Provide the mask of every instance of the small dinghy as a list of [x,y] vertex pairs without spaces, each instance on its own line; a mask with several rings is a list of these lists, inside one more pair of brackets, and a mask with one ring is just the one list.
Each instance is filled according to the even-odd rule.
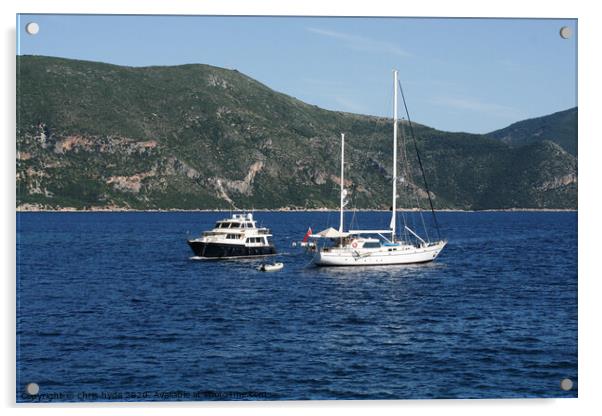
[[283,269],[284,266],[282,262],[276,262],[278,263],[270,264],[261,264],[257,269],[257,270],[266,272],[277,271]]

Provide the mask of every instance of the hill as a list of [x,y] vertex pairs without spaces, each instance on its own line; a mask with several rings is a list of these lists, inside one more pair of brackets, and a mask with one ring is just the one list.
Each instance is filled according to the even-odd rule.
[[576,107],[567,110],[554,113],[546,116],[520,121],[502,129],[489,133],[488,136],[498,139],[507,144],[514,146],[521,146],[547,140],[555,143],[571,154],[577,156],[577,129],[578,109]]
[[[389,119],[325,110],[277,92],[239,72],[205,65],[133,68],[92,62],[35,56],[21,56],[17,58],[17,203],[21,208],[129,208],[133,209],[292,208],[337,207],[338,200],[340,132],[346,133],[346,183],[351,192],[351,205],[360,208],[388,208],[390,204],[392,123]],[[415,130],[436,208],[477,209],[514,208],[577,208],[576,157],[550,141],[536,141],[519,149],[487,135],[445,132],[415,124]],[[425,195],[410,142],[405,143],[410,169],[400,190],[400,207],[414,207],[416,195],[425,208]]]

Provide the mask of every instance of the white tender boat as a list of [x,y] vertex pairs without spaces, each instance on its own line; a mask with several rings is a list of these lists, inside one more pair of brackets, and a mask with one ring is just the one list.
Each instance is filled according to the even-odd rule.
[[[347,203],[346,198],[347,192],[344,188],[344,153],[345,135],[341,134],[341,170],[340,215],[339,229],[329,228],[316,234],[312,234],[309,238],[322,239],[330,243],[330,245],[323,245],[312,251],[314,253],[313,262],[318,266],[357,266],[380,265],[393,265],[419,263],[425,263],[435,260],[448,241],[440,239],[431,242],[428,237],[422,238],[406,224],[404,215],[403,235],[397,236],[397,187],[399,179],[397,173],[397,135],[398,125],[397,96],[398,88],[397,71],[394,71],[393,164],[393,175],[392,215],[389,229],[379,230],[354,230],[344,231],[344,208]],[[420,165],[434,221],[439,234],[438,226],[430,195],[422,167]],[[408,122],[411,130],[412,126],[408,113]],[[400,83],[400,89],[405,102]],[[419,154],[417,154],[420,164]]]
[[260,271],[268,272],[277,271],[283,269],[284,266],[282,262],[276,262],[278,263],[270,264],[264,264],[260,265],[257,269]]

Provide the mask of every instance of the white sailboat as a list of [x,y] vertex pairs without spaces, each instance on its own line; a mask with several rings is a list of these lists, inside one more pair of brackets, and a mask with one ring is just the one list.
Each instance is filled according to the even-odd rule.
[[319,266],[351,266],[392,265],[433,262],[448,242],[444,240],[430,241],[428,237],[423,238],[406,224],[404,226],[404,235],[411,235],[415,240],[398,238],[397,233],[397,150],[398,118],[397,104],[398,72],[394,70],[394,94],[393,167],[392,215],[389,229],[377,230],[344,230],[344,211],[347,193],[344,187],[344,153],[345,135],[341,135],[340,221],[338,230],[329,228],[309,237],[317,239],[325,239],[333,243],[327,246],[317,247],[314,252],[313,263]]

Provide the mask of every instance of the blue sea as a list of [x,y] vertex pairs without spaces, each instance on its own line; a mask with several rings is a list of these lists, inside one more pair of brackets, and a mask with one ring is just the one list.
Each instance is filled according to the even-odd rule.
[[[216,221],[230,215],[218,212],[152,213],[17,213],[17,364],[16,397],[18,402],[85,401],[385,399],[577,397],[577,212],[438,212],[442,235],[450,241],[435,263],[425,265],[357,268],[314,268],[303,250],[290,247],[292,242],[301,239],[310,225],[316,231],[338,222],[337,212],[255,212],[256,220],[272,229],[279,253],[274,259],[286,264],[281,272],[263,273],[255,270],[262,260],[195,261],[185,239],[211,228]],[[380,212],[358,212],[353,220],[362,228],[386,228],[389,215]],[[559,387],[562,379],[571,378],[574,387],[566,392]],[[27,383],[38,383],[39,394],[26,394]]]

